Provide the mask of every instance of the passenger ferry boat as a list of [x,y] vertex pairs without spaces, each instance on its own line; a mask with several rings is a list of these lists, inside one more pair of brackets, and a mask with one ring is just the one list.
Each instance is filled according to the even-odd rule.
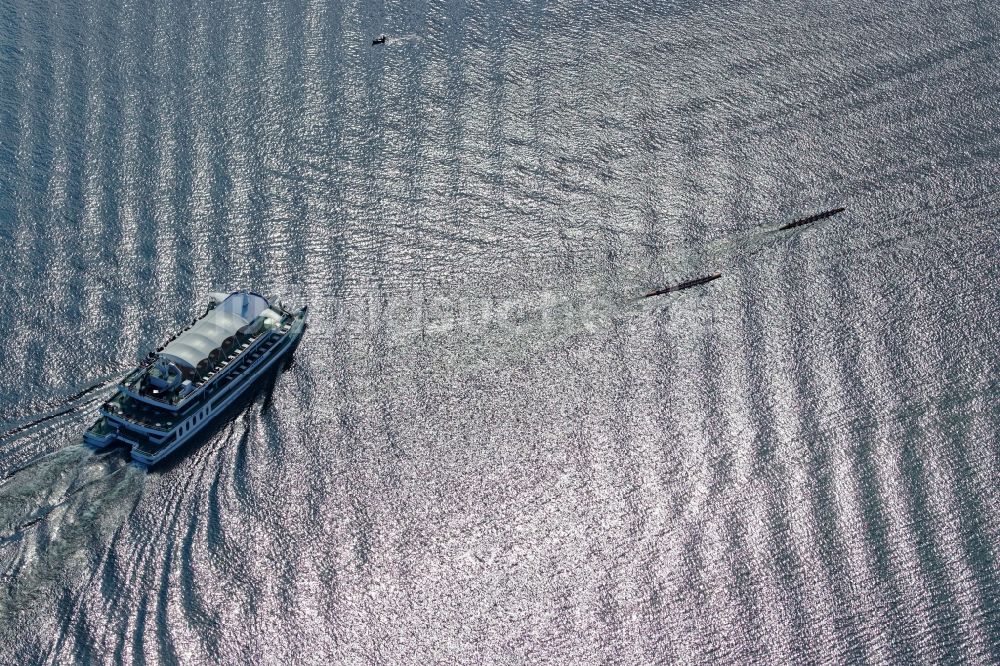
[[115,444],[129,444],[133,460],[147,467],[159,462],[192,438],[254,383],[294,349],[306,326],[307,307],[291,313],[281,305],[253,292],[235,292],[230,294],[212,293],[205,313],[163,347],[149,354],[140,366],[126,376],[115,393],[100,409],[100,418],[85,434],[84,439],[89,446],[100,450]]

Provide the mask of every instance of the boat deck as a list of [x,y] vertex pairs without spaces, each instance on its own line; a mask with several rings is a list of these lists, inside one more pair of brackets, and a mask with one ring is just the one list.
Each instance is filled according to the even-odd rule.
[[[195,392],[205,386],[216,376],[225,370],[235,360],[241,357],[243,353],[263,336],[273,330],[281,332],[287,331],[291,324],[284,324],[275,329],[263,330],[233,349],[227,357],[214,367],[211,371],[194,382]],[[192,398],[194,393],[184,396],[160,396],[149,394],[143,394],[143,397],[168,405],[177,406]]]
[[143,438],[140,442],[139,438],[133,442],[133,451],[141,453],[142,455],[151,457],[156,456],[163,446],[158,443],[154,443],[147,438]]
[[[104,408],[125,422],[165,433],[171,430],[188,417],[180,412],[171,412],[125,396],[119,402],[121,409],[113,411],[111,403],[106,403]],[[197,386],[201,387],[225,368],[235,359],[240,359],[239,364],[233,368],[213,386],[207,389],[213,393],[223,389],[238,379],[263,356],[275,346],[289,329],[292,324],[285,324],[274,330],[280,334],[272,336],[247,354],[242,354],[254,341],[249,341],[236,350],[219,368],[208,374]],[[150,444],[155,447],[159,444]]]

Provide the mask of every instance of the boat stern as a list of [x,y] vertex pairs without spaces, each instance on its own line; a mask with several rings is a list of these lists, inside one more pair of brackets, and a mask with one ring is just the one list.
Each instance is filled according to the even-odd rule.
[[118,441],[118,429],[107,418],[102,416],[84,433],[84,443],[96,450],[102,450],[114,444]]

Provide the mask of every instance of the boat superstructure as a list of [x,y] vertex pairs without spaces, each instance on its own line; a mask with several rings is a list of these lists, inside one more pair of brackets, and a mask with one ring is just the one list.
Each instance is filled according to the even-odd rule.
[[133,460],[147,466],[157,463],[195,436],[200,430],[294,349],[306,326],[307,307],[292,313],[279,303],[252,292],[212,293],[205,313],[146,359],[123,379],[113,396],[101,406],[99,419],[85,434],[85,442],[94,448],[102,449],[117,443],[130,445]]

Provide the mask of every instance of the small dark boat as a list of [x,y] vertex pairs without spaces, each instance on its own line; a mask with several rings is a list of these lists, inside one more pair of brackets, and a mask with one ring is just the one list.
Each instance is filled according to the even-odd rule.
[[710,275],[686,281],[660,289],[652,291],[644,295],[643,298],[647,298],[683,290],[708,283],[722,277],[722,273],[715,273]]
[[846,210],[844,207],[839,207],[831,210],[795,220],[779,227],[778,231],[782,231],[787,230],[808,224],[817,221],[831,217]]
[[372,46],[379,45],[384,45],[386,42],[386,35],[382,34],[377,38],[372,40]]

